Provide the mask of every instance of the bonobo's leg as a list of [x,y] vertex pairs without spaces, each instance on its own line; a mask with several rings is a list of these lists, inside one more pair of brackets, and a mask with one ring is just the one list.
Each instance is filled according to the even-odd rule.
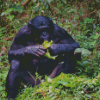
[[7,95],[8,99],[12,98],[16,98],[15,97],[18,91],[19,79],[19,74],[18,73],[20,72],[18,72],[20,64],[21,63],[17,60],[12,60],[11,63],[11,67],[7,77],[6,83],[6,87]]
[[75,66],[76,62],[76,60],[73,54],[70,53],[64,56],[64,63],[63,67],[64,71],[62,72],[67,73],[74,73]]
[[54,69],[50,75],[51,78],[53,78],[57,76],[62,72],[67,74],[68,73],[74,73],[74,70],[76,62],[76,57],[71,53],[67,54],[65,54],[62,60],[63,61],[60,61],[56,67]]
[[36,79],[35,75],[32,75],[32,73],[23,68],[21,64],[20,65],[20,61],[16,60],[12,60],[11,63],[11,67],[7,77],[6,83],[6,87],[7,95],[8,99],[15,98],[18,92],[18,89],[22,80],[24,82],[27,84],[28,83],[32,85],[33,86],[39,84],[40,82],[38,79],[36,82],[35,78]]
[[40,84],[40,80],[35,78],[37,77],[34,75],[29,71],[25,71],[24,73],[23,71],[21,78],[22,76],[22,81],[26,84],[34,86]]
[[50,78],[53,78],[57,76],[62,72],[63,72],[62,64],[63,65],[60,61],[58,64],[54,69],[50,75]]

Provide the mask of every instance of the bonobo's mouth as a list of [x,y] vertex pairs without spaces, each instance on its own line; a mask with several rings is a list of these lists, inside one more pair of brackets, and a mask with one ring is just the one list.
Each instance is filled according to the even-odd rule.
[[42,26],[37,29],[46,29],[50,27],[48,26]]
[[36,39],[36,44],[41,44],[45,41],[47,40],[49,42],[52,40],[48,39]]

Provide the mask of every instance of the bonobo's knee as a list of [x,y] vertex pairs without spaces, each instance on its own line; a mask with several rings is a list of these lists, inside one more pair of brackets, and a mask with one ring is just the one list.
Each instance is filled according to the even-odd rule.
[[81,61],[81,53],[77,53],[75,54],[74,54],[77,61]]
[[14,60],[11,61],[11,71],[15,71],[18,70],[18,69],[20,65],[20,61],[14,59]]

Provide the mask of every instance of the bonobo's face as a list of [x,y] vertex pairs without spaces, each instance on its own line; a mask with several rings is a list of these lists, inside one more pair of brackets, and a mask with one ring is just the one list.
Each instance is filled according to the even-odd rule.
[[39,29],[39,35],[40,39],[44,40],[42,41],[49,40],[51,33],[50,35],[50,30],[47,28],[41,28],[43,29]]
[[[40,42],[38,43],[42,43],[46,40],[50,41],[51,37],[51,36],[53,33],[53,23],[51,19],[47,17],[41,16],[39,16],[34,18],[28,23],[32,25],[33,29],[33,34],[36,36],[37,40],[38,41]],[[34,32],[34,30],[35,30],[35,31]]]
[[40,27],[36,28],[36,32],[37,42],[42,43],[46,40],[48,40],[49,42],[51,35],[50,28],[46,26],[43,27],[42,24]]

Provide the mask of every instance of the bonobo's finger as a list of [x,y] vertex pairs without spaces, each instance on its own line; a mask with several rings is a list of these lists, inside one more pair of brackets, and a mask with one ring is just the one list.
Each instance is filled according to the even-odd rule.
[[40,49],[39,48],[36,52],[38,53],[36,54],[43,55],[46,53],[46,52]]
[[44,55],[46,52],[46,50],[44,50],[38,49],[38,51],[42,53]]
[[41,49],[45,49],[43,50],[47,49],[42,46],[44,45],[39,45],[40,50]]
[[39,57],[41,57],[36,53],[34,54]]
[[38,51],[37,50],[37,54],[40,55],[44,55],[44,54]]

